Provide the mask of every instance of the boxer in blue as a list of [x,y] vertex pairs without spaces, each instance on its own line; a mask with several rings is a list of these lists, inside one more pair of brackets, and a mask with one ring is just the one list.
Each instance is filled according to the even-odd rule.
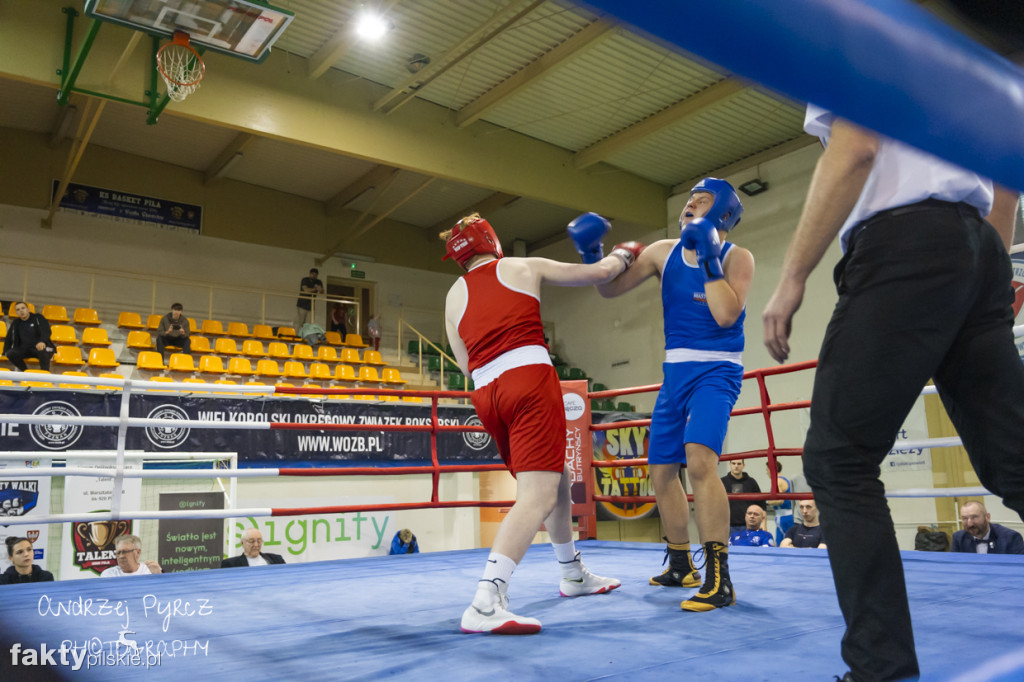
[[[657,241],[645,250],[630,269],[597,289],[606,298],[622,295],[652,276],[660,280],[665,322],[666,352],[663,383],[653,412],[649,448],[650,473],[666,534],[668,569],[649,580],[652,585],[702,588],[680,606],[687,611],[707,611],[736,603],[727,565],[729,510],[727,495],[718,474],[718,464],[730,414],[742,386],[745,301],[755,271],[752,253],[723,239],[739,221],[743,206],[729,182],[715,178],[704,178],[693,189],[680,217],[681,238]],[[604,228],[601,217],[586,213],[571,224],[568,232],[586,263],[600,258]],[[706,562],[704,585],[690,555],[689,507],[679,474],[685,463],[694,493],[696,521]]]

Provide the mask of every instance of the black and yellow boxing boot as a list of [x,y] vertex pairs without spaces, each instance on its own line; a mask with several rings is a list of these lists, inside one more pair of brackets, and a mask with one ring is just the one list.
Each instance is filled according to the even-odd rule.
[[703,548],[705,556],[705,580],[700,590],[689,599],[682,602],[680,606],[683,610],[694,611],[707,611],[728,606],[735,604],[736,599],[735,594],[729,575],[727,562],[728,556],[727,546],[719,542],[714,541],[705,543]]
[[669,565],[661,575],[650,578],[650,585],[674,587],[696,587],[701,584],[700,575],[693,563],[689,546],[688,544],[670,544],[665,537],[667,545],[665,558],[663,566],[667,560]]

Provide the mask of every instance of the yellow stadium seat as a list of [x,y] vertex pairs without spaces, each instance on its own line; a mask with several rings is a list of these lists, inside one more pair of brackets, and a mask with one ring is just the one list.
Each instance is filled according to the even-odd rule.
[[336,349],[330,346],[320,346],[317,350],[316,359],[321,362],[337,362],[340,360],[337,353]]
[[348,400],[352,396],[345,394],[331,394],[327,396],[328,399],[339,400]]
[[278,338],[295,339],[299,338],[296,331],[293,327],[279,327],[277,334]]
[[[237,385],[236,381],[225,379],[219,379],[213,382],[219,385]],[[237,392],[227,391],[215,391],[215,393],[226,395],[237,395]]]
[[[11,302],[8,309],[8,317],[12,318],[16,317],[15,308],[18,302]],[[35,308],[33,303],[27,303],[30,313],[36,313]]]
[[276,360],[262,359],[257,361],[256,375],[263,377],[280,377],[281,375],[280,369]]
[[418,403],[423,403],[425,399],[421,396],[402,396],[401,399],[403,402]]
[[140,314],[132,312],[120,312],[118,318],[117,327],[119,328],[133,330],[143,330],[147,327],[143,323]]
[[253,328],[253,335],[256,339],[265,340],[274,340],[275,338],[273,334],[272,327],[268,325],[259,324],[255,324]]
[[294,360],[305,361],[311,361],[315,360],[315,356],[311,347],[306,344],[297,343],[293,347],[292,351]]
[[73,366],[82,366],[86,364],[82,357],[80,348],[76,346],[63,345],[56,347],[56,351],[52,358],[51,362],[56,365]]
[[324,382],[332,380],[333,376],[330,368],[327,364],[319,362],[314,362],[310,364],[309,373],[309,379],[317,381],[324,381]]
[[100,385],[94,387],[101,390],[109,390],[118,391],[122,390],[124,377],[118,374],[114,373],[103,373],[99,375],[102,378],[107,378],[118,379],[122,381],[122,386]]
[[382,370],[382,378],[383,382],[389,384],[404,384],[408,383],[407,381],[402,379],[398,369],[387,367]]
[[54,384],[52,382],[42,381],[34,381],[24,380],[20,382],[20,385],[24,387],[47,388],[54,388]]
[[223,327],[222,323],[217,320],[204,320],[201,329],[202,333],[211,336],[223,336],[227,333]]
[[[193,377],[189,377],[182,380],[182,383],[197,384],[201,384],[208,383],[206,379],[197,378]],[[191,393],[200,394],[204,394],[209,393],[209,391],[203,390],[195,390]]]
[[288,387],[292,388],[296,386],[292,383],[281,381],[274,383],[275,388],[276,387]]
[[341,350],[340,360],[341,362],[353,365],[358,365],[362,364],[357,350],[353,348],[345,348]]
[[129,332],[127,338],[126,347],[133,350],[146,351],[151,350],[155,347],[151,335],[148,331],[135,330]]
[[379,351],[371,350],[365,350],[363,357],[363,363],[369,365],[382,366],[387,364],[383,361]]
[[238,338],[249,338],[253,335],[249,331],[248,326],[242,322],[229,322],[227,330],[227,335]]
[[379,384],[382,383],[375,367],[363,365],[359,368],[358,379],[360,384]]
[[7,325],[5,321],[0,320],[0,340],[5,339],[7,330]]
[[[175,382],[171,377],[163,376],[154,376],[148,380],[154,382],[166,383]],[[174,392],[169,390],[161,389],[154,389],[150,388],[149,391],[160,392]]]
[[201,331],[201,327],[197,322],[195,318],[187,317],[190,326],[189,328],[191,333],[198,333]]
[[[86,388],[93,388],[96,386],[85,383],[63,383],[63,382],[58,385],[61,388],[81,389]],[[61,374],[64,376],[73,376],[88,377],[87,373],[79,371],[66,371]]]
[[222,359],[218,356],[214,355],[204,355],[200,357],[199,364],[199,372],[206,374],[223,374],[225,370]]
[[245,383],[246,386],[266,386],[267,384],[263,382],[255,380],[250,380]]
[[152,314],[147,317],[146,329],[154,331],[158,329],[160,322],[164,316],[160,314]]
[[331,331],[326,331],[325,334],[325,339],[327,343],[333,346],[339,346],[343,345],[343,340],[339,332]]
[[335,369],[335,380],[341,382],[347,382],[354,383],[358,380],[356,374],[352,366],[345,364],[338,364]]
[[247,358],[233,357],[229,359],[227,370],[227,374],[231,375],[246,376],[250,376],[254,374],[254,370],[252,369],[250,360]]
[[285,361],[283,369],[283,376],[286,378],[300,378],[304,379],[307,378],[307,374],[302,363],[297,361]]
[[191,335],[189,336],[190,342],[190,348],[192,353],[203,354],[208,354],[213,352],[209,339],[203,336]]
[[240,352],[237,346],[237,341],[233,338],[222,337],[215,340],[214,348],[214,352],[221,355],[232,356],[239,355]]
[[96,346],[109,347],[111,344],[106,330],[98,327],[91,327],[83,330],[82,337],[82,344],[86,346]]
[[74,327],[67,325],[53,325],[51,328],[51,341],[56,345],[78,345],[79,341]]
[[261,358],[266,356],[263,344],[261,341],[253,339],[248,339],[243,341],[241,352],[241,354],[250,357]]
[[60,305],[44,305],[42,309],[42,314],[45,319],[51,323],[67,323],[70,321],[65,307]]
[[351,347],[360,348],[364,348],[368,345],[364,343],[361,335],[357,334],[350,334],[345,335],[344,345]]
[[149,371],[162,371],[168,368],[164,365],[162,355],[154,351],[145,350],[139,353],[136,366],[138,370]]
[[291,359],[291,354],[288,350],[287,344],[279,341],[269,342],[267,354],[269,358],[284,360]]
[[95,347],[90,350],[88,360],[88,366],[96,368],[114,368],[118,367],[120,363],[116,359],[114,352],[110,348]]
[[101,324],[101,321],[96,310],[91,308],[76,308],[74,314],[73,322],[77,325],[86,325],[97,326]]
[[14,382],[12,380],[6,379],[0,379],[0,386],[14,386]]
[[169,370],[176,372],[181,372],[194,373],[197,369],[192,356],[184,353],[175,353],[170,356],[169,365]]

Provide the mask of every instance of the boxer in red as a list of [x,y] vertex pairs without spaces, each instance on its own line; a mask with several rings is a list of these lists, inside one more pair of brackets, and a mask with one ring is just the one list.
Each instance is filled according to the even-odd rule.
[[[560,592],[564,597],[605,593],[620,586],[620,580],[593,575],[584,566],[574,545],[571,524],[570,477],[564,462],[565,419],[560,387],[542,331],[539,293],[541,284],[584,286],[609,282],[630,266],[644,246],[635,242],[615,246],[610,256],[590,264],[569,264],[541,258],[502,257],[501,245],[492,227],[476,213],[460,220],[453,229],[442,234],[447,252],[466,272],[450,289],[446,301],[446,330],[456,359],[464,374],[472,377],[476,388],[470,397],[484,426],[495,441],[503,461],[517,481],[516,502],[500,526],[474,599],[461,618],[461,629],[468,633],[533,634],[542,628],[538,620],[513,614],[508,610],[507,589],[511,575],[543,523],[549,533],[562,573]],[[591,213],[578,217],[592,233],[603,235],[611,227],[603,218]]]

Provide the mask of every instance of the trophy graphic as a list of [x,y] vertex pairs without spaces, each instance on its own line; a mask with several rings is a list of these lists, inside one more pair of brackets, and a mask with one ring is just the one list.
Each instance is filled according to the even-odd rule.
[[115,521],[100,521],[80,523],[76,525],[76,531],[87,547],[91,545],[94,551],[102,551],[111,546],[116,538],[130,531],[130,522],[126,520],[119,520]]

